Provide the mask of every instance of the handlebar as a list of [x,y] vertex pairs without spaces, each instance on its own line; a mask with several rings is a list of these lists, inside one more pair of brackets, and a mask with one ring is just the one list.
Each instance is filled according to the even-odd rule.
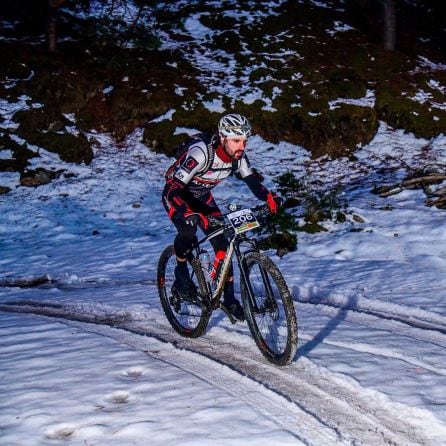
[[[226,226],[232,226],[228,222],[226,217],[231,213],[244,208],[241,206],[232,204],[227,207],[232,211],[218,216],[208,216],[209,226],[216,228]],[[268,205],[261,205],[251,209],[256,218],[262,220],[268,216],[270,212]]]

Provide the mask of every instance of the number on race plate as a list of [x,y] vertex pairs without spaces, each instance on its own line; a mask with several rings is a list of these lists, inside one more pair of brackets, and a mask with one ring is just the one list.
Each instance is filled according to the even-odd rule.
[[238,211],[230,213],[227,216],[230,222],[234,228],[236,233],[239,234],[251,230],[260,226],[258,221],[250,209],[243,209]]

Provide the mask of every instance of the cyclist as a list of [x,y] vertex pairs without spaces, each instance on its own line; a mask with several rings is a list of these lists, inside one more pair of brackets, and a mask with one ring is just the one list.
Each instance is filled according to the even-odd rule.
[[[174,242],[174,246],[177,263],[175,270],[175,281],[173,286],[182,298],[193,298],[197,291],[190,278],[187,263],[188,254],[195,238],[198,225],[206,235],[208,231],[208,216],[220,216],[221,213],[211,193],[212,189],[223,180],[236,172],[257,198],[267,203],[271,212],[276,214],[282,202],[281,198],[264,187],[259,178],[252,170],[245,152],[248,137],[251,135],[251,126],[247,118],[238,114],[227,114],[219,120],[217,133],[213,135],[199,134],[187,141],[183,153],[169,168],[166,173],[166,183],[162,196],[163,204],[178,232]],[[243,308],[234,295],[232,264],[224,287],[221,308],[240,321],[244,320]],[[221,235],[211,241],[217,259],[223,259],[227,248],[227,239]]]

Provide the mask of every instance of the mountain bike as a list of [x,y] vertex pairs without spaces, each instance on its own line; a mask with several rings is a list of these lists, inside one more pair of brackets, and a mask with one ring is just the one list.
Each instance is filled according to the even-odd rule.
[[[257,346],[267,360],[280,366],[289,364],[293,360],[297,347],[297,320],[292,298],[286,283],[279,269],[271,259],[260,252],[257,241],[247,236],[247,232],[257,228],[268,212],[265,206],[258,209],[243,209],[239,206],[229,205],[230,212],[217,218],[209,217],[211,232],[200,240],[196,238],[188,259],[190,276],[197,288],[197,294],[186,299],[179,296],[173,284],[175,279],[174,272],[176,261],[173,245],[166,247],[159,258],[157,278],[160,300],[166,316],[173,329],[183,336],[193,338],[201,336],[205,331],[213,311],[220,308],[220,300],[233,257],[237,261],[240,278],[240,289],[245,318]],[[228,239],[228,248],[224,259],[214,261],[211,269],[204,243],[221,234]],[[236,320],[227,313],[232,323]]]

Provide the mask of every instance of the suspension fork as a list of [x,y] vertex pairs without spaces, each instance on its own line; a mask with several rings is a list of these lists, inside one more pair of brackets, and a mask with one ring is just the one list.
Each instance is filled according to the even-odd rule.
[[272,289],[270,280],[268,276],[265,271],[265,269],[261,267],[260,270],[262,278],[263,283],[265,287],[267,294],[266,298],[269,299],[273,296],[273,291]]
[[[259,307],[249,278],[249,273],[248,268],[246,262],[246,255],[252,252],[258,252],[257,246],[255,242],[249,240],[252,245],[252,248],[248,249],[247,251],[241,252],[239,245],[241,241],[235,246],[236,256],[239,264],[240,274],[248,294],[248,298],[255,313],[262,311]],[[265,288],[266,294],[264,302],[262,303],[263,311],[265,310],[265,303],[274,295],[270,280],[268,275],[264,268],[259,265],[259,267],[263,283]],[[242,240],[246,242],[247,240]],[[274,303],[274,298],[272,300]]]
[[249,273],[248,268],[246,262],[246,254],[250,252],[257,252],[257,250],[254,243],[252,243],[252,248],[247,251],[243,252],[241,251],[240,246],[241,241],[235,245],[235,250],[236,256],[239,266],[241,280],[242,280],[250,302],[252,308],[256,309],[257,305],[255,299],[254,294],[249,278]]

